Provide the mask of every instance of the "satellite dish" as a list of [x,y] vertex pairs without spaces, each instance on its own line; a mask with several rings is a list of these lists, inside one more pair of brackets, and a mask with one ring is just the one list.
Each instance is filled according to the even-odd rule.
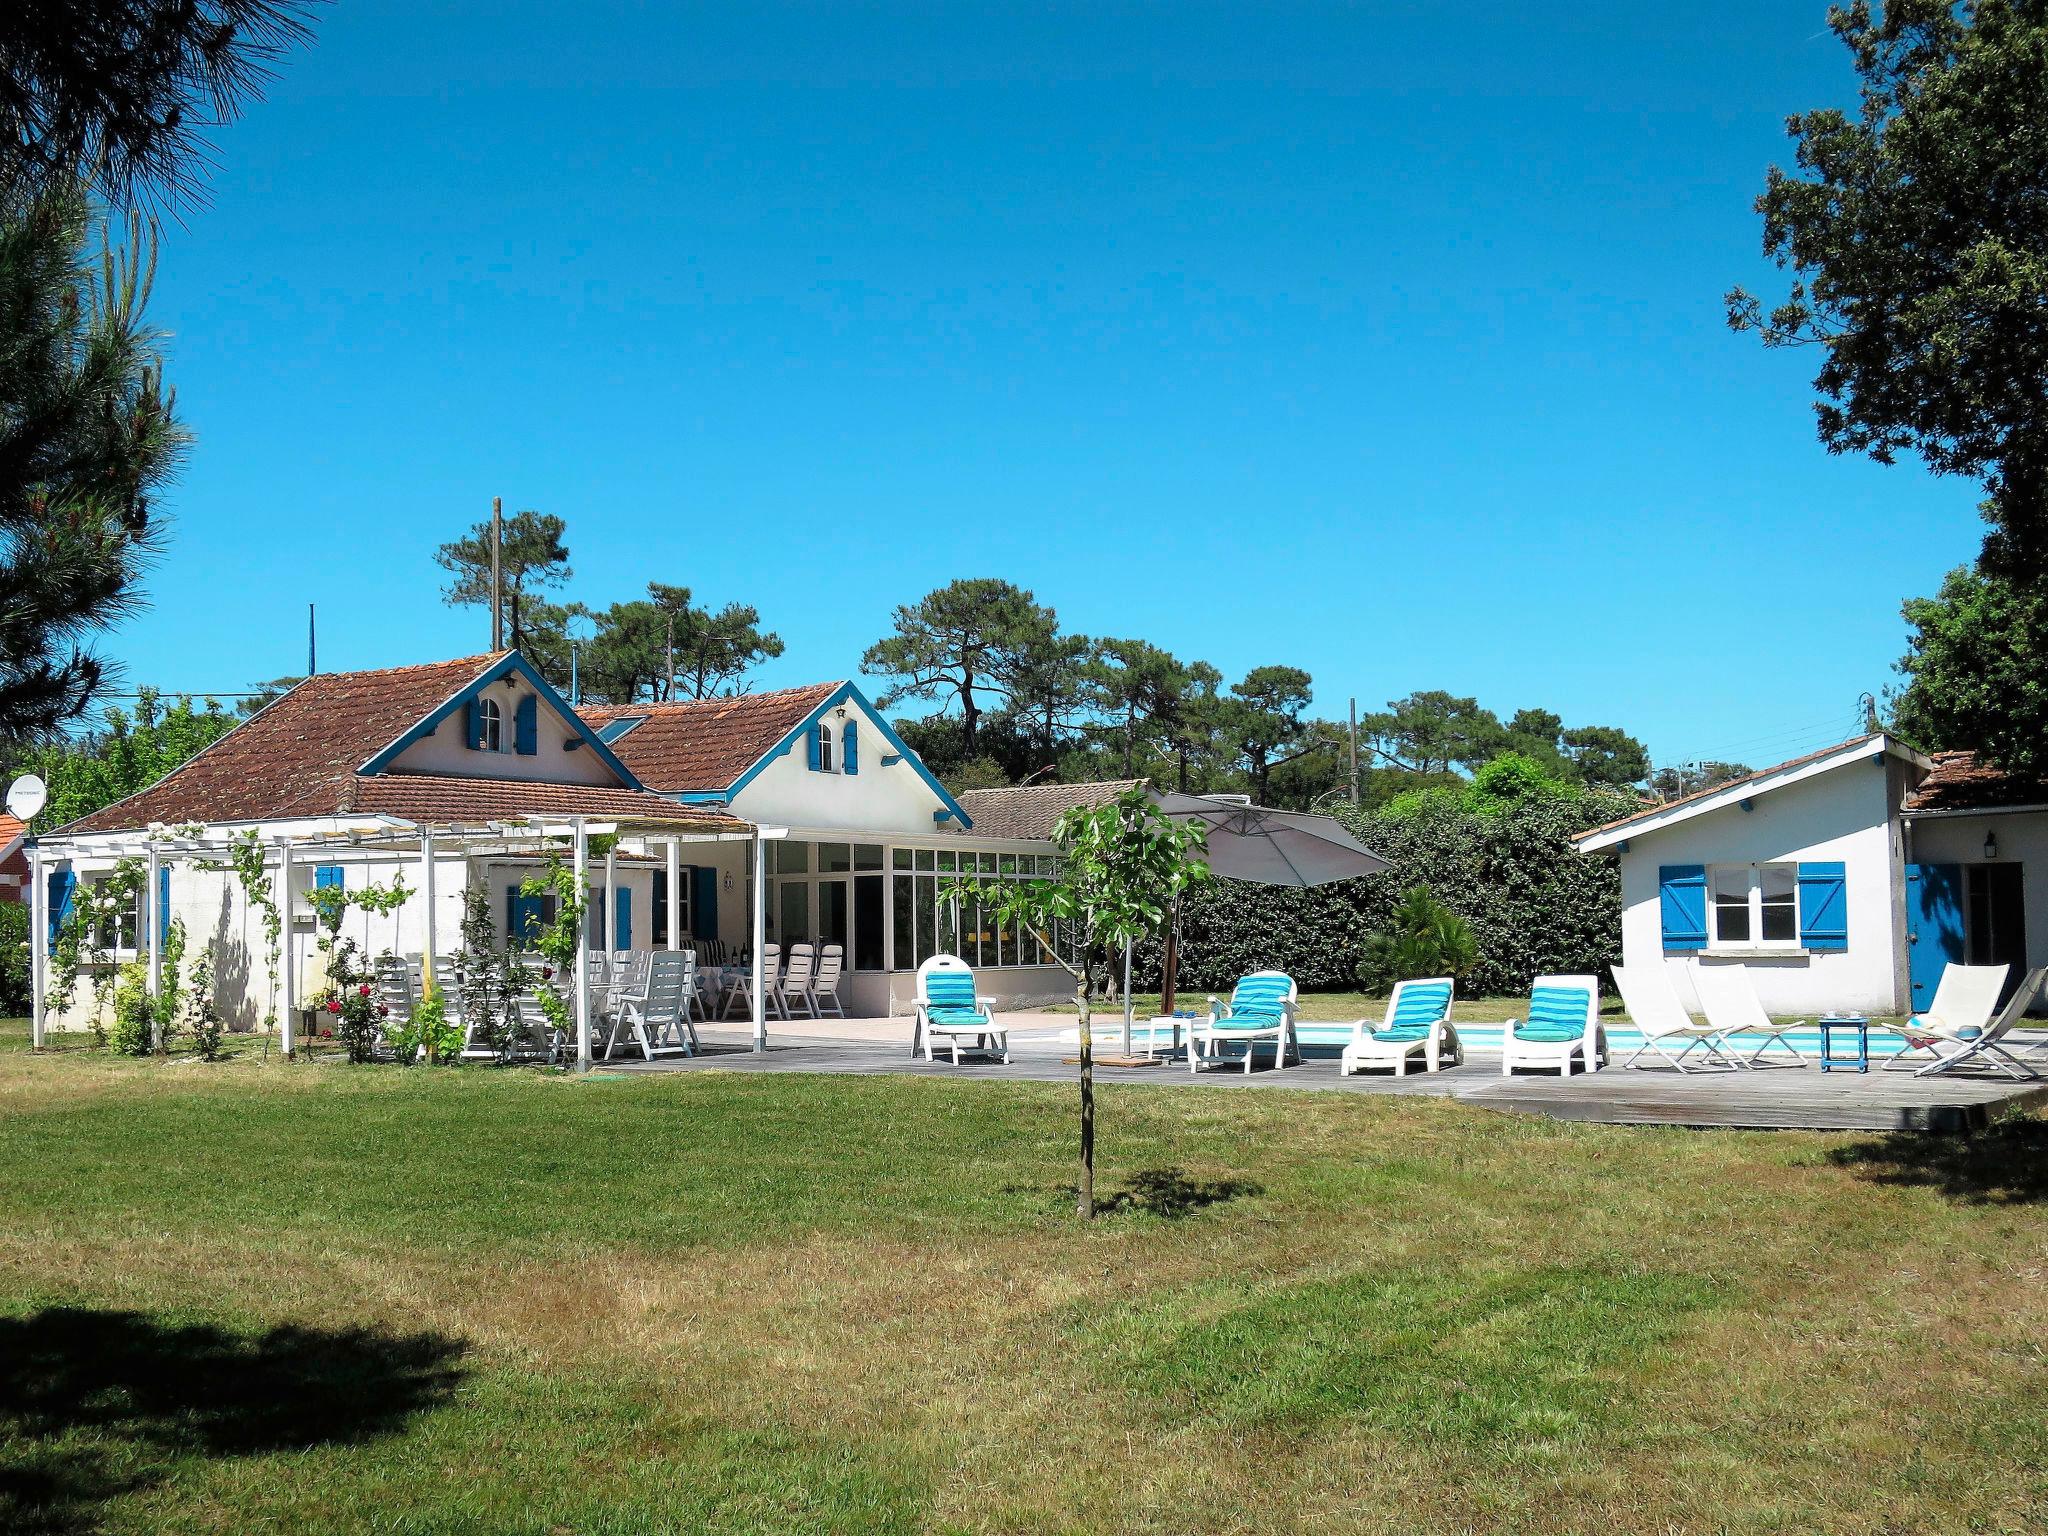
[[24,822],[32,820],[45,806],[47,799],[47,787],[40,777],[33,774],[25,774],[13,781],[6,794],[5,805],[9,814]]

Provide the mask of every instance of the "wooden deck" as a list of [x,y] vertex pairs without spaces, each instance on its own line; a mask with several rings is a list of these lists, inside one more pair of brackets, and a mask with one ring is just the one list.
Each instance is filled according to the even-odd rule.
[[[2048,1079],[2026,1082],[1980,1074],[1923,1079],[1904,1072],[1822,1072],[1812,1063],[1736,1073],[1691,1074],[1612,1067],[1592,1075],[1501,1074],[1498,1056],[1478,1055],[1466,1065],[1435,1074],[1339,1076],[1334,1055],[1312,1056],[1278,1072],[1262,1064],[1254,1073],[1216,1068],[1193,1075],[1183,1063],[1137,1068],[1098,1067],[1098,1082],[1452,1097],[1485,1109],[1599,1123],[1719,1128],[1964,1132],[1981,1128],[2012,1109],[2048,1106]],[[597,1063],[598,1073],[723,1071],[932,1076],[977,1080],[1072,1081],[1076,1069],[1062,1058],[1072,1052],[1052,1030],[1013,1034],[1010,1064],[973,1058],[958,1066],[909,1056],[907,1027],[896,1040],[803,1034],[799,1023],[793,1033],[776,1035],[769,1052],[754,1054],[738,1032],[713,1027],[705,1032],[705,1053],[694,1058]]]

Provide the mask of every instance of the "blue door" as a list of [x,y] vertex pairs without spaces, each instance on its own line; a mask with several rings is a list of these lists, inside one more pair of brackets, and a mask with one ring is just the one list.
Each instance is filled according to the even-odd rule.
[[1912,1008],[1916,1013],[1924,1011],[1930,1004],[1946,965],[1963,961],[1965,950],[1963,867],[1955,864],[1910,864],[1906,866],[1909,963]]

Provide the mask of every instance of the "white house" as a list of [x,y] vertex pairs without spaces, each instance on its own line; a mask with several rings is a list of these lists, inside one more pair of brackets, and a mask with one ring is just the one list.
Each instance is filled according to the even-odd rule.
[[[841,990],[850,1012],[905,1011],[919,961],[939,949],[958,950],[981,968],[985,990],[999,1002],[1059,997],[1065,975],[1025,941],[939,899],[942,882],[963,870],[998,879],[1051,871],[1052,846],[1042,837],[986,836],[849,682],[718,700],[576,711],[515,651],[418,666],[313,676],[147,789],[30,844],[38,997],[46,997],[51,944],[85,883],[147,865],[135,908],[102,935],[112,964],[155,958],[174,921],[213,957],[218,1002],[232,1025],[251,1028],[286,1005],[302,1010],[321,984],[311,891],[403,877],[415,895],[388,917],[351,910],[347,929],[369,953],[454,950],[467,893],[483,891],[501,942],[551,915],[518,888],[548,858],[595,834],[616,834],[609,856],[591,862],[592,934],[606,947],[643,948],[714,939],[740,952],[754,939],[842,943],[850,970]],[[254,832],[263,855],[259,888],[284,918],[277,984],[271,985],[263,909],[224,864],[233,838]],[[79,1026],[91,1002],[81,985],[68,1013],[39,1006],[37,1028]]]
[[1587,832],[1576,840],[1581,852],[1618,857],[1622,884],[1624,960],[1631,965],[1665,962],[1689,999],[1688,965],[1743,964],[1768,1010],[1778,1015],[1854,1012],[1894,1015],[1925,1006],[1947,962],[2010,963],[2014,985],[2026,968],[2048,964],[2048,789],[1981,766],[1970,752],[1926,756],[1881,732],[1839,744]]

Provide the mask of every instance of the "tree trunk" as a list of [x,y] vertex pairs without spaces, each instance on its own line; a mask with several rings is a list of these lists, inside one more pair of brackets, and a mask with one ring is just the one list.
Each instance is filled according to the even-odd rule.
[[1177,975],[1178,957],[1177,948],[1180,908],[1177,900],[1169,912],[1163,941],[1161,1014],[1169,1017],[1174,1013],[1177,999]]
[[971,759],[975,754],[978,718],[980,713],[974,698],[975,673],[965,670],[959,690],[963,713],[962,752],[963,759]]
[[1085,977],[1077,983],[1076,996],[1079,1019],[1080,1111],[1080,1171],[1077,1210],[1081,1219],[1092,1219],[1095,1213],[1094,1190],[1094,1142],[1095,1136],[1092,1046],[1092,1020],[1089,1005],[1089,989]]

